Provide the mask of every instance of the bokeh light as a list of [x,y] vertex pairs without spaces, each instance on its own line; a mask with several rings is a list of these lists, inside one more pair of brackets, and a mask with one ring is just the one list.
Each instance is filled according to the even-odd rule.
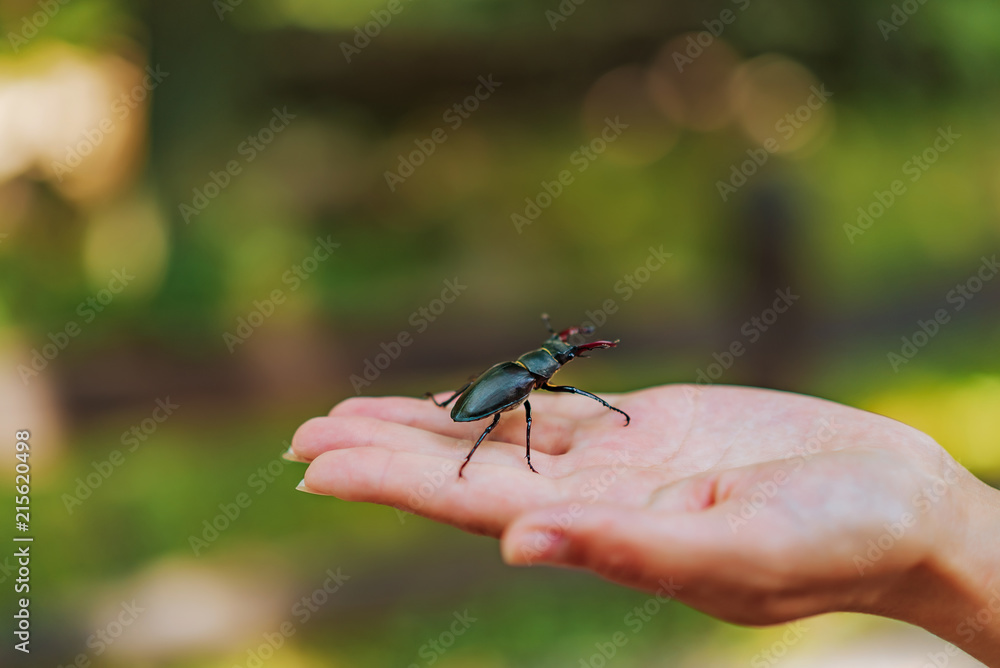
[[777,146],[776,152],[793,153],[829,136],[833,115],[831,98],[833,94],[818,78],[802,65],[786,57],[774,55],[766,55],[742,63],[733,76],[731,92],[739,123],[748,137],[761,146],[772,140]]
[[[674,38],[665,45],[656,57],[650,71],[649,82],[651,96],[659,108],[678,125],[695,130],[705,132],[722,129],[733,118],[733,106],[730,94],[730,81],[741,58],[724,39],[713,39],[706,48],[698,43],[698,33],[689,33]],[[691,50],[692,43],[699,47]]]
[[[647,164],[662,157],[675,145],[679,133],[670,121],[658,112],[646,86],[646,72],[642,67],[633,65],[620,68],[605,74],[592,85],[583,103],[582,123],[595,154],[606,152],[610,159],[623,164],[636,166]],[[619,129],[614,126],[617,119],[627,127]]]
[[[635,3],[310,0],[132,3],[119,0],[9,0],[0,7],[0,451],[13,463],[15,430],[32,430],[32,514],[40,547],[32,564],[33,665],[68,666],[80,656],[109,668],[299,668],[433,665],[440,668],[585,665],[648,597],[577,572],[504,567],[495,543],[392,509],[296,493],[303,467],[280,458],[297,426],[354,394],[419,396],[460,386],[470,375],[540,343],[543,311],[562,327],[589,321],[618,348],[562,371],[560,381],[604,393],[693,380],[714,363],[718,383],[755,385],[815,395],[892,417],[925,431],[985,482],[999,486],[1000,280],[971,280],[1000,244],[999,4],[992,2],[927,3],[885,37],[879,25],[894,9],[865,3]],[[738,628],[671,602],[617,650],[607,666],[747,666],[782,640],[787,628]],[[922,665],[944,642],[914,627],[860,616],[830,615],[804,621],[808,631],[779,664],[804,667]],[[802,299],[723,367],[720,361],[782,288]],[[146,610],[99,654],[87,640],[134,600]],[[340,569],[351,578],[307,615],[294,607]],[[480,619],[440,654],[428,648],[466,610]],[[941,308],[950,318],[931,336],[922,328]],[[275,648],[269,638],[289,620],[295,629]],[[0,554],[0,585],[9,591],[11,566]],[[7,466],[2,496],[12,502],[13,468]],[[0,652],[4,667],[22,658],[7,644]],[[956,308],[956,288],[978,285]],[[463,286],[452,301],[441,298],[451,284]],[[288,111],[281,130],[268,124]]]

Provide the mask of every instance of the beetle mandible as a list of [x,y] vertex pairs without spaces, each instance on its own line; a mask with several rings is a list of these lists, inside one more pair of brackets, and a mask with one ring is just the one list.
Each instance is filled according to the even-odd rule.
[[526,457],[529,469],[537,474],[530,461],[531,406],[527,400],[530,393],[535,389],[581,395],[595,400],[611,410],[622,414],[626,420],[625,427],[630,423],[630,416],[595,395],[575,387],[550,385],[549,380],[561,367],[576,357],[587,357],[583,353],[590,350],[617,347],[618,341],[605,340],[579,345],[569,343],[568,338],[578,333],[589,334],[594,330],[590,327],[572,327],[557,333],[552,327],[547,314],[543,314],[542,318],[551,335],[540,348],[523,354],[516,360],[496,364],[464,385],[443,402],[438,402],[430,392],[426,393],[437,406],[446,407],[457,398],[450,415],[455,422],[471,422],[494,416],[493,420],[470,450],[459,470],[459,478],[463,477],[463,470],[480,444],[499,422],[501,413],[512,410],[524,403],[526,416]]

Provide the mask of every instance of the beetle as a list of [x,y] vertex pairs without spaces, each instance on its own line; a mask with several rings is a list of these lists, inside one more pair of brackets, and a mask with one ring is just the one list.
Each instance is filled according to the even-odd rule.
[[617,347],[618,341],[602,340],[575,346],[568,342],[569,337],[579,333],[588,334],[593,331],[593,327],[571,327],[558,333],[552,328],[548,315],[543,313],[542,318],[551,335],[540,348],[525,353],[516,360],[498,363],[464,385],[443,402],[438,402],[430,392],[424,394],[438,406],[445,407],[458,398],[449,416],[456,422],[471,422],[494,416],[493,420],[470,450],[459,470],[459,478],[463,478],[463,470],[480,444],[499,422],[500,414],[514,409],[524,403],[526,416],[526,459],[530,470],[537,473],[530,461],[530,432],[532,419],[529,395],[534,390],[576,394],[594,399],[611,410],[624,415],[628,427],[630,416],[597,396],[575,387],[551,385],[549,381],[560,368],[576,357],[587,357],[583,353],[591,350]]

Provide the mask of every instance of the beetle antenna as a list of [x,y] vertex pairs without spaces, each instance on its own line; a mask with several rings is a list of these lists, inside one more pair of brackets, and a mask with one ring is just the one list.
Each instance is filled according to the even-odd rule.
[[543,313],[541,317],[546,327],[550,334],[556,334],[556,333],[550,322],[550,318],[548,313]]

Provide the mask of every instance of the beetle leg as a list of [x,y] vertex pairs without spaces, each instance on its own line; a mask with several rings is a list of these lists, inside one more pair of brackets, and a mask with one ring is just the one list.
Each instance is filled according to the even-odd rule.
[[486,429],[469,452],[459,470],[459,478],[463,478],[463,470],[480,444],[491,431],[495,428],[499,421],[500,417],[500,413],[496,413],[493,421]]
[[474,382],[471,380],[458,390],[451,396],[443,402],[438,402],[434,397],[433,392],[426,392],[424,396],[430,398],[438,407],[446,407],[466,390]]
[[554,392],[559,392],[575,394],[585,396],[593,399],[610,409],[623,415],[626,419],[626,427],[630,422],[630,416],[623,411],[611,405],[602,399],[593,394],[571,386],[558,386],[550,385],[546,383],[538,389]]
[[556,333],[550,322],[550,318],[548,313],[543,313],[542,316],[543,322],[548,330],[550,334],[555,335]]
[[531,464],[530,459],[530,437],[531,421],[532,423],[530,402],[526,401],[524,403],[526,418],[526,457],[529,469],[534,472],[538,473]]

